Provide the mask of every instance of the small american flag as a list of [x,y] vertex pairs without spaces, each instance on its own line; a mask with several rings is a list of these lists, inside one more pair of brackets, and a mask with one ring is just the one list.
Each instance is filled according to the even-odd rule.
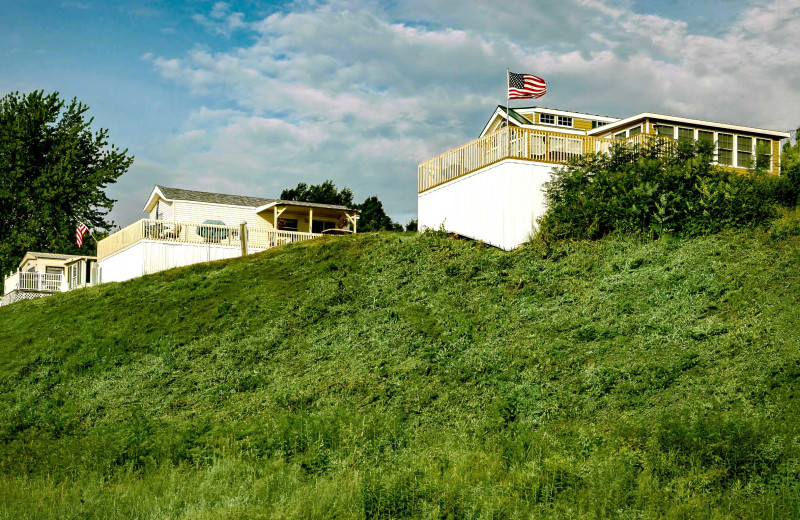
[[546,81],[539,77],[531,74],[518,74],[509,72],[508,83],[508,99],[517,99],[540,98],[547,92],[547,85]]
[[76,242],[78,247],[82,247],[84,235],[89,231],[87,226],[80,222],[76,229]]

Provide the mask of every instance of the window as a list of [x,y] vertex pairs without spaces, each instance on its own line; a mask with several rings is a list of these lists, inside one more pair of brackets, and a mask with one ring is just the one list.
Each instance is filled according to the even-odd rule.
[[709,142],[713,144],[714,139],[713,138],[713,132],[709,131],[698,130],[698,141],[700,141]]
[[737,166],[741,168],[751,168],[753,165],[753,152],[752,154],[753,140],[751,137],[737,136]]
[[730,134],[724,134],[720,133],[718,136],[718,163],[724,165],[733,165],[733,136]]
[[278,230],[293,231],[298,231],[298,219],[280,218],[278,220]]
[[628,135],[632,137],[632,136],[640,134],[642,132],[642,128],[641,126],[638,126],[631,128],[628,133],[630,134]]
[[625,130],[614,135],[614,139],[620,140],[624,140],[626,138],[626,134]]
[[63,275],[64,273],[64,269],[63,267],[51,266],[46,266],[45,270],[46,274],[52,274]]
[[558,116],[558,123],[556,123],[560,126],[564,126],[571,127],[573,126],[573,121],[572,117],[560,116]]
[[545,124],[555,124],[555,116],[551,114],[540,114],[540,123]]
[[678,127],[678,142],[694,142],[694,130],[689,128],[682,128]]
[[336,228],[336,221],[330,221],[314,220],[312,223],[312,233],[322,233],[324,230]]
[[674,138],[674,128],[673,126],[665,125],[660,125],[660,124],[656,126],[657,134],[660,135],[667,136],[671,138]]
[[771,140],[765,139],[757,139],[756,150],[756,154],[757,167],[766,169],[767,170],[771,170],[772,156],[771,149],[772,151],[772,144]]
[[607,122],[599,121],[592,121],[592,128],[596,128],[604,126],[608,124]]

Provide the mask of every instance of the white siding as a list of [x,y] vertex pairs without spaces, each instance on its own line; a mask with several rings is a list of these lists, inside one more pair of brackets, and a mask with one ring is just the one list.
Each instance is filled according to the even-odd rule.
[[[203,244],[189,244],[148,241],[140,241],[133,245],[101,260],[98,263],[102,283],[123,281],[147,274],[151,274],[165,270],[199,263],[241,256],[241,248],[234,246],[226,246]],[[262,249],[248,248],[248,254],[264,251]]]
[[173,220],[179,222],[194,222],[201,223],[207,220],[218,220],[223,222],[227,225],[236,225],[246,222],[252,227],[263,227],[272,228],[271,224],[261,216],[256,213],[254,207],[242,207],[203,203],[199,202],[174,201],[174,209]]
[[174,218],[173,203],[164,201],[159,198],[159,199],[154,206],[149,216],[150,219],[157,219],[160,214],[160,220],[169,221],[175,220]]
[[542,187],[551,177],[552,165],[525,161],[506,160],[418,195],[418,214],[420,231],[426,228],[436,230],[442,227],[447,231],[476,239],[506,250],[514,249],[527,241],[534,229],[537,219],[544,213],[546,206]]

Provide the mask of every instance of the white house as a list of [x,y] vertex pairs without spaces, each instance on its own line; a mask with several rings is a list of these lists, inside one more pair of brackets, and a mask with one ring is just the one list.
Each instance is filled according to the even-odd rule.
[[343,206],[214,193],[164,187],[155,185],[143,209],[149,216],[118,231],[98,243],[98,279],[102,282],[122,281],[171,268],[258,252],[282,244],[307,240],[327,234],[337,234],[356,231],[359,211]]
[[97,281],[96,257],[88,256],[35,252],[27,252],[20,262],[17,270],[4,278],[3,295],[0,299],[0,305],[6,305],[17,301],[52,295],[53,294],[92,285]]
[[785,132],[651,113],[643,113],[624,119],[538,107],[511,109],[508,115],[509,128],[506,128],[506,110],[499,105],[477,139],[424,162],[418,166],[418,229],[442,229],[487,243],[506,250],[516,248],[528,240],[546,209],[542,187],[551,177],[552,169],[568,163],[572,158],[591,153],[607,153],[615,142],[640,144],[649,139],[692,140],[708,140],[714,144],[717,164],[744,173],[757,164],[778,175],[780,167],[780,141],[790,136]]

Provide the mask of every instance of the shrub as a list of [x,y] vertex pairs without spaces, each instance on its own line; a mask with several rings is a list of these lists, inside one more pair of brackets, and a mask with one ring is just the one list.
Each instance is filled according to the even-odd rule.
[[634,233],[655,237],[667,234],[691,236],[762,223],[775,215],[775,205],[791,205],[796,198],[790,179],[767,174],[757,170],[745,175],[712,165],[713,149],[710,143],[680,143],[676,145],[671,141],[655,141],[649,144],[635,147],[624,144],[616,145],[610,153],[585,156],[554,172],[553,177],[544,187],[549,211],[540,219],[538,236],[546,240],[567,238],[596,239],[614,232]]

